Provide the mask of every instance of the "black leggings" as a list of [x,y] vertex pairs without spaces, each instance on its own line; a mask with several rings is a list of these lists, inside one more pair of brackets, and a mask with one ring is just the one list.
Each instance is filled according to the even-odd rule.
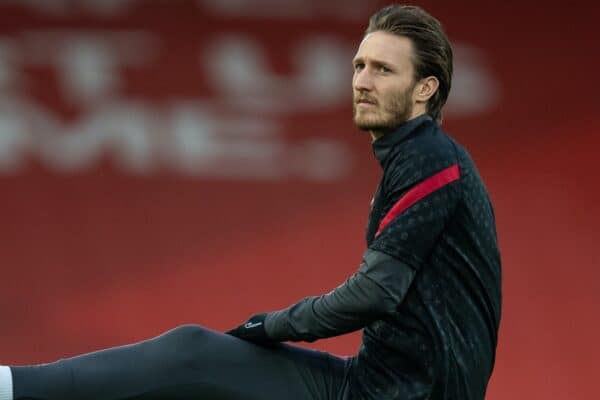
[[340,398],[346,379],[349,363],[344,359],[325,353],[282,344],[271,346],[260,346],[195,325],[186,325],[174,329],[152,339],[133,344],[91,353],[43,365],[12,367],[14,395],[15,400],[35,399],[44,400],[186,399],[237,400],[253,399],[270,400],[335,400]]

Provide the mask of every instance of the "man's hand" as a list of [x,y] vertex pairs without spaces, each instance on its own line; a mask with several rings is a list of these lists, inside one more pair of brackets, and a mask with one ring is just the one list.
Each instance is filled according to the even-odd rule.
[[262,313],[251,317],[248,321],[234,329],[225,332],[226,334],[234,336],[244,340],[256,343],[264,344],[273,342],[273,340],[269,338],[266,332],[264,324],[267,313]]

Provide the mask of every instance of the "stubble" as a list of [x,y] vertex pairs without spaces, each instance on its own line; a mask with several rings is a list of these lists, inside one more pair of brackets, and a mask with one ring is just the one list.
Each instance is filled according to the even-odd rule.
[[[364,115],[357,110],[356,97],[353,100],[353,112],[354,122],[358,129],[363,131],[378,132],[383,132],[388,131],[406,122],[412,114],[413,108],[412,103],[410,100],[414,86],[410,86],[406,91],[398,93],[387,98],[382,99],[376,103],[374,110]],[[358,94],[358,98],[362,97]]]

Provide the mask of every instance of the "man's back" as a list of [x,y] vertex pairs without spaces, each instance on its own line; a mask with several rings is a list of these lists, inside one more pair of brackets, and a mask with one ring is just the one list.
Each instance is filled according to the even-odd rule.
[[[431,119],[423,117],[375,142],[374,151],[383,168],[383,177],[374,202],[367,232],[368,249],[384,253],[405,263],[416,271],[414,280],[400,305],[392,315],[374,322],[364,329],[363,346],[351,366],[350,399],[482,399],[493,367],[500,314],[501,271],[493,211],[485,188],[472,160],[464,148],[443,133]],[[386,222],[385,215],[394,217]]]

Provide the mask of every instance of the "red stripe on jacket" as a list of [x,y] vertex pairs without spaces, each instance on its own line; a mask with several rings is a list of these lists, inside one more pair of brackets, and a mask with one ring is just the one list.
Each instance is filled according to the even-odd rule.
[[460,172],[458,164],[455,164],[433,175],[412,188],[398,200],[382,220],[375,235],[376,238],[390,222],[404,211],[426,196],[459,179],[460,177]]

